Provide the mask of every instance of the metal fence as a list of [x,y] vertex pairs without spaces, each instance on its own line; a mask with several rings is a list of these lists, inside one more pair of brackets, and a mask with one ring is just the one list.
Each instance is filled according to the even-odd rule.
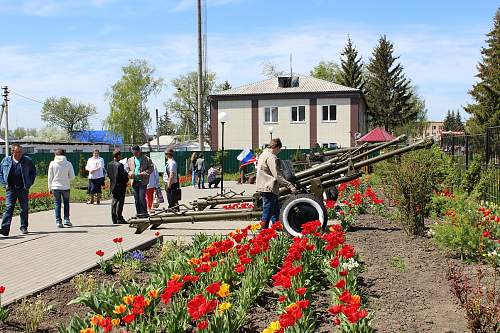
[[485,198],[486,201],[494,202],[500,205],[500,126],[496,126],[487,128],[484,134],[474,135],[458,135],[452,134],[442,135],[441,140],[441,147],[442,151],[451,156],[457,167],[463,170],[467,170],[471,162],[476,155],[480,154],[484,155],[484,169],[491,173],[491,178],[489,178],[488,187]]
[[[239,172],[240,163],[237,159],[237,157],[241,152],[241,150],[225,150],[224,157],[224,167],[225,173],[235,173]],[[184,175],[188,173],[192,153],[202,153],[198,151],[179,151],[174,153],[174,158],[177,162],[178,166],[178,171],[180,175]],[[37,153],[33,154],[26,154],[31,157],[37,167],[39,175],[47,172],[48,164],[54,159],[54,154],[50,153]],[[66,153],[66,157],[72,164],[76,174],[78,174],[80,163],[85,163],[92,153],[77,152]],[[295,154],[309,152],[309,150],[301,149],[283,149],[278,156],[282,159],[293,159]],[[207,166],[209,166],[213,163],[216,151],[204,151],[203,153]],[[107,163],[112,160],[112,152],[101,152],[100,155],[105,161]],[[123,157],[130,157],[131,153],[122,152]]]

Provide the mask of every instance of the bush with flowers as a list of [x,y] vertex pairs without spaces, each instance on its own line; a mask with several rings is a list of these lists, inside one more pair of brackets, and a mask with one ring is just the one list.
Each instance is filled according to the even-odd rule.
[[329,220],[340,220],[343,228],[347,228],[355,223],[357,215],[366,213],[369,210],[373,210],[380,214],[382,214],[385,209],[383,200],[379,198],[370,184],[369,177],[367,176],[362,179],[356,179],[349,182],[343,183],[338,186],[338,190],[339,194],[336,202],[329,200],[325,201],[325,205],[328,210]]

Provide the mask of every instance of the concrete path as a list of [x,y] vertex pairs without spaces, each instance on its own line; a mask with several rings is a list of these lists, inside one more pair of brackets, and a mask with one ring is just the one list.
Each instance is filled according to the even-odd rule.
[[[109,202],[103,202],[100,206],[77,203],[71,204],[71,220],[74,225],[73,228],[56,229],[53,211],[35,213],[30,215],[29,235],[21,235],[19,231],[19,218],[15,217],[12,222],[10,237],[0,236],[0,285],[6,286],[7,290],[2,296],[2,303],[7,304],[47,288],[72,277],[95,266],[97,261],[96,250],[103,250],[107,259],[116,252],[116,246],[111,240],[116,237],[123,237],[123,249],[127,250],[142,247],[155,240],[154,231],[146,230],[143,234],[135,235],[134,230],[125,225],[111,225]],[[164,240],[174,240],[179,238],[188,241],[197,233],[228,233],[235,228],[247,225],[250,221],[215,221],[217,222],[179,223],[165,226],[159,229]],[[220,189],[195,190],[192,186],[183,188],[183,204],[196,198],[216,194]],[[251,195],[255,190],[255,185],[239,185],[234,182],[227,182],[225,188]],[[128,197],[125,206],[124,216],[128,217],[136,214],[132,196]]]

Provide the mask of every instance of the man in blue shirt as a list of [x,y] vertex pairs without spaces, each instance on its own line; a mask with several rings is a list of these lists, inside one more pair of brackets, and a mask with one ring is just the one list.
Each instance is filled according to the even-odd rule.
[[3,236],[9,236],[11,222],[16,202],[18,199],[21,208],[20,215],[21,225],[20,229],[22,234],[28,234],[28,199],[29,189],[35,181],[36,173],[36,169],[33,162],[29,157],[24,155],[22,147],[15,143],[12,147],[12,155],[4,158],[1,163],[0,168],[0,183],[6,190],[6,208],[2,220],[0,232]]

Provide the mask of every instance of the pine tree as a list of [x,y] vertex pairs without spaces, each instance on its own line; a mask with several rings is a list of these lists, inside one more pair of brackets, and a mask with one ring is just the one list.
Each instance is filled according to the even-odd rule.
[[460,110],[457,110],[457,112],[455,116],[455,131],[462,132],[465,130],[464,125],[461,119]]
[[363,66],[361,57],[358,58],[358,53],[357,49],[353,45],[351,40],[349,36],[343,52],[340,54],[342,55],[341,62],[341,67],[337,75],[337,82],[342,85],[353,88],[361,89],[363,92],[364,84],[362,69]]
[[222,84],[221,88],[223,91],[226,90],[228,90],[232,88],[232,87],[227,80]]
[[477,75],[480,81],[473,85],[473,88],[469,92],[475,102],[466,106],[464,110],[473,116],[467,121],[468,128],[473,132],[483,132],[487,127],[500,125],[500,9],[497,9],[494,21],[493,29],[487,34],[486,47],[481,49],[482,59],[477,67],[479,72]]
[[384,35],[379,39],[379,43],[375,48],[370,62],[367,66],[366,94],[368,103],[368,111],[372,118],[372,124],[376,126],[382,126],[387,130],[392,130],[409,122],[415,120],[418,114],[418,110],[414,104],[414,100],[413,91],[410,80],[405,77],[402,65],[396,62],[398,58],[393,55],[393,44]]
[[160,117],[158,127],[158,133],[160,136],[163,135],[171,135],[175,134],[176,130],[175,131],[175,126],[172,122],[168,113],[168,110],[165,110],[165,114],[164,115]]
[[455,115],[454,110],[448,110],[445,118],[443,124],[443,130],[446,131],[454,131],[456,126],[456,119]]

